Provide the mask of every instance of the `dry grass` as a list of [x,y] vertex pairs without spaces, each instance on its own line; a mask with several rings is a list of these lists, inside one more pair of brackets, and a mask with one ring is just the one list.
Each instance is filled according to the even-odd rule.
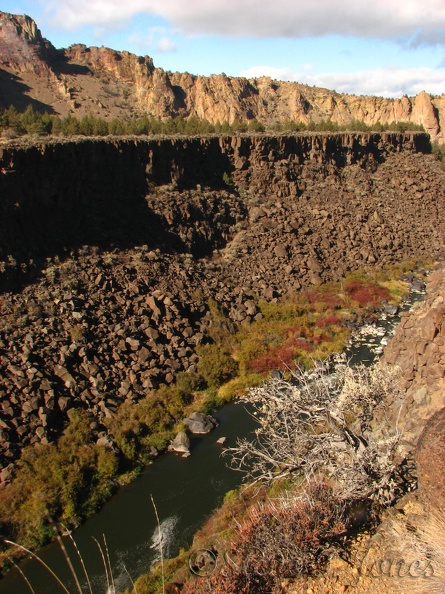
[[392,559],[392,576],[396,585],[403,591],[412,594],[445,594],[445,516],[443,511],[433,511],[422,517],[418,516],[417,521],[404,517],[394,520],[384,534],[384,538],[387,542],[391,543],[385,551],[384,556]]

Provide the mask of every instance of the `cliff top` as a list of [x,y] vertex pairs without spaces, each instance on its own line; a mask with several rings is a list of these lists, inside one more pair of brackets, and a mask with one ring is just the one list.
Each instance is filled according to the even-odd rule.
[[267,139],[274,138],[343,138],[348,145],[352,138],[367,140],[372,138],[393,139],[404,138],[402,139],[423,138],[429,143],[428,135],[421,131],[397,132],[390,131],[382,132],[357,132],[352,130],[337,132],[308,131],[288,132],[241,132],[234,134],[214,133],[191,135],[176,134],[172,135],[124,135],[90,136],[79,135],[67,136],[50,135],[46,136],[28,135],[10,139],[0,137],[0,149],[24,149],[42,146],[51,146],[61,144],[71,144],[105,142],[155,142],[165,141],[169,142],[219,138],[229,139],[234,137],[243,138],[263,138]]

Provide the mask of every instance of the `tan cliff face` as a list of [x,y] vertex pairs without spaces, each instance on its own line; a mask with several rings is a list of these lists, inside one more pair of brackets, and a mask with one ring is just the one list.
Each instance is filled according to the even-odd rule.
[[48,61],[54,58],[58,51],[52,45],[52,44],[43,38],[40,31],[33,20],[26,15],[18,16],[0,12],[0,61],[2,65],[21,72],[29,71],[39,75],[46,75],[50,68]]
[[445,116],[445,95],[431,96],[423,91],[414,97],[387,99],[381,97],[348,95],[292,82],[275,81],[267,77],[251,79],[229,77],[225,75],[197,76],[188,73],[168,72],[154,67],[152,59],[103,47],[88,47],[78,44],[63,50],[56,50],[41,34],[34,21],[28,17],[0,13],[0,77],[2,81],[0,104],[4,107],[17,103],[18,89],[28,102],[39,101],[41,110],[46,108],[62,115],[70,113],[81,116],[91,112],[106,119],[146,114],[158,118],[195,116],[213,123],[256,118],[267,125],[292,120],[305,123],[329,120],[341,124],[362,120],[369,125],[402,121],[423,125],[433,140],[443,143],[445,139],[441,124]]

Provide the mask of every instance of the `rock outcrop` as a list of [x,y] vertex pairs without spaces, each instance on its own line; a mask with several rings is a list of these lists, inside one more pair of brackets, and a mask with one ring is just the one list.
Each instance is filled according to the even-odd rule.
[[0,104],[6,107],[11,103],[25,104],[18,94],[20,87],[18,75],[29,88],[21,92],[40,107],[65,115],[73,112],[80,116],[89,113],[109,118],[137,113],[144,113],[158,118],[195,116],[213,123],[257,118],[267,125],[293,120],[305,123],[329,120],[344,125],[359,119],[369,125],[402,121],[423,125],[434,141],[444,142],[443,122],[445,110],[445,96],[431,96],[424,91],[413,97],[386,99],[381,97],[346,95],[333,91],[292,82],[283,82],[264,77],[252,79],[229,77],[225,75],[197,76],[188,73],[168,72],[154,67],[152,59],[103,47],[89,47],[79,44],[57,51],[45,40],[32,19],[0,12],[0,74],[3,96]]
[[442,408],[431,417],[427,423],[423,431],[419,440],[416,454],[419,488],[423,499],[428,505],[431,510],[436,510],[441,514],[445,509],[445,477],[443,473],[443,462],[445,459],[445,408]]
[[[385,349],[383,361],[400,367],[400,381],[403,392],[401,398],[396,402],[388,403],[387,415],[393,427],[397,425],[402,435],[401,456],[411,456],[428,419],[445,406],[445,272],[442,265],[428,277],[427,294],[424,301],[416,307],[413,311],[401,314],[401,323],[397,326],[394,336]],[[431,432],[426,431],[423,436],[422,455],[425,459],[426,442]]]
[[51,69],[51,65],[59,56],[62,57],[50,42],[42,37],[42,35],[36,24],[29,16],[25,15],[21,16],[0,12],[0,53],[2,65],[19,72],[31,72],[37,75],[42,76],[48,75]]

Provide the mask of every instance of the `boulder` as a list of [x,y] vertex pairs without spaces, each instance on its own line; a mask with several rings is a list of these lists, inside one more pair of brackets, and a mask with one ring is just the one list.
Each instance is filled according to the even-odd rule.
[[193,412],[184,421],[184,423],[192,434],[207,434],[213,429],[218,426],[216,419],[209,415],[204,414],[199,412]]
[[176,436],[171,445],[169,449],[176,452],[186,454],[190,454],[190,441],[188,437],[185,432],[181,431]]
[[54,374],[58,377],[64,382],[66,387],[70,387],[74,385],[75,385],[75,381],[73,377],[66,368],[60,365],[56,365],[54,369]]
[[383,311],[386,315],[393,316],[397,315],[399,309],[397,305],[393,304],[386,304],[383,309]]

